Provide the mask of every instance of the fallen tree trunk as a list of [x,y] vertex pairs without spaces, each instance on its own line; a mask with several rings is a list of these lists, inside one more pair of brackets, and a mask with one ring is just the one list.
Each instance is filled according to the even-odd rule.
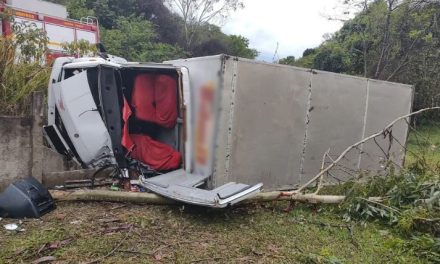
[[[123,202],[143,204],[152,204],[159,205],[176,204],[177,202],[152,193],[130,192],[123,192],[104,190],[90,190],[80,189],[82,190],[68,191],[51,190],[50,192],[55,201],[96,201],[119,202]],[[246,200],[241,203],[267,202],[274,201],[279,201],[283,200],[317,204],[318,203],[322,203],[333,204],[343,202],[346,196],[324,195],[308,194],[284,195],[284,192],[275,191],[273,192],[262,192]]]
[[145,204],[156,204],[160,205],[171,204],[175,204],[175,201],[168,199],[158,195],[152,193],[130,192],[102,190],[95,190],[82,189],[78,190],[72,191],[67,191],[51,190],[50,192],[54,200],[59,201],[97,201],[120,202],[138,203]]

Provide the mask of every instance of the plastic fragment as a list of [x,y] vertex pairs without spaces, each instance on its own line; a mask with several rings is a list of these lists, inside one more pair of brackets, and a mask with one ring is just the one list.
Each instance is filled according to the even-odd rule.
[[18,229],[18,225],[14,223],[10,224],[8,224],[4,225],[4,228],[9,231],[13,231]]

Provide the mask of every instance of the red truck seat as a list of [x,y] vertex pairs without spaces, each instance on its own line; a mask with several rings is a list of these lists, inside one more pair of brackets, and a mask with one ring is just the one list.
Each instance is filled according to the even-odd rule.
[[175,126],[178,114],[177,109],[177,84],[176,79],[169,75],[161,74],[142,73],[136,76],[132,92],[131,106],[133,107],[136,118],[145,121],[153,122],[167,128],[171,128]]
[[130,136],[134,143],[134,147],[130,155],[132,158],[140,161],[146,164],[155,170],[164,171],[176,169],[180,167],[181,154],[168,145],[154,140],[150,137],[146,135],[130,134]]
[[132,113],[129,105],[124,97],[123,118],[124,123],[122,137],[121,141],[123,146],[127,149],[129,156],[148,165],[154,170],[163,171],[180,168],[181,154],[168,145],[154,140],[150,137],[146,135],[133,134],[129,134],[128,123]]

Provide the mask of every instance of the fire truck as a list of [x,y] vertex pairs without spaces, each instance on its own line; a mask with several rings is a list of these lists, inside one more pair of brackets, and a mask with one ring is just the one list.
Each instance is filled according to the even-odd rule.
[[3,18],[0,22],[0,34],[3,36],[8,36],[12,34],[11,23],[33,23],[36,27],[46,31],[49,40],[48,45],[47,61],[50,61],[58,57],[69,55],[62,49],[62,43],[69,43],[82,40],[85,40],[92,44],[99,43],[99,29],[98,20],[94,17],[85,17],[80,20],[76,20],[68,19],[68,14],[65,6],[40,0],[0,0],[0,13],[7,13],[14,19]]

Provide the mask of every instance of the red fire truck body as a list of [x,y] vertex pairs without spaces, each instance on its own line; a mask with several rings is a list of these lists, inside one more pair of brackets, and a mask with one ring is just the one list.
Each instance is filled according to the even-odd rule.
[[[36,27],[46,31],[49,40],[48,45],[49,51],[47,55],[48,60],[58,57],[67,55],[62,47],[62,43],[69,43],[81,40],[85,40],[92,44],[99,43],[99,27],[96,19],[89,17],[85,18],[80,21],[67,19],[67,12],[64,6],[40,0],[0,0],[0,13],[8,12],[13,18],[14,22],[23,23],[33,23]],[[2,36],[6,36],[11,35],[11,20],[6,19],[0,20],[0,32]]]

